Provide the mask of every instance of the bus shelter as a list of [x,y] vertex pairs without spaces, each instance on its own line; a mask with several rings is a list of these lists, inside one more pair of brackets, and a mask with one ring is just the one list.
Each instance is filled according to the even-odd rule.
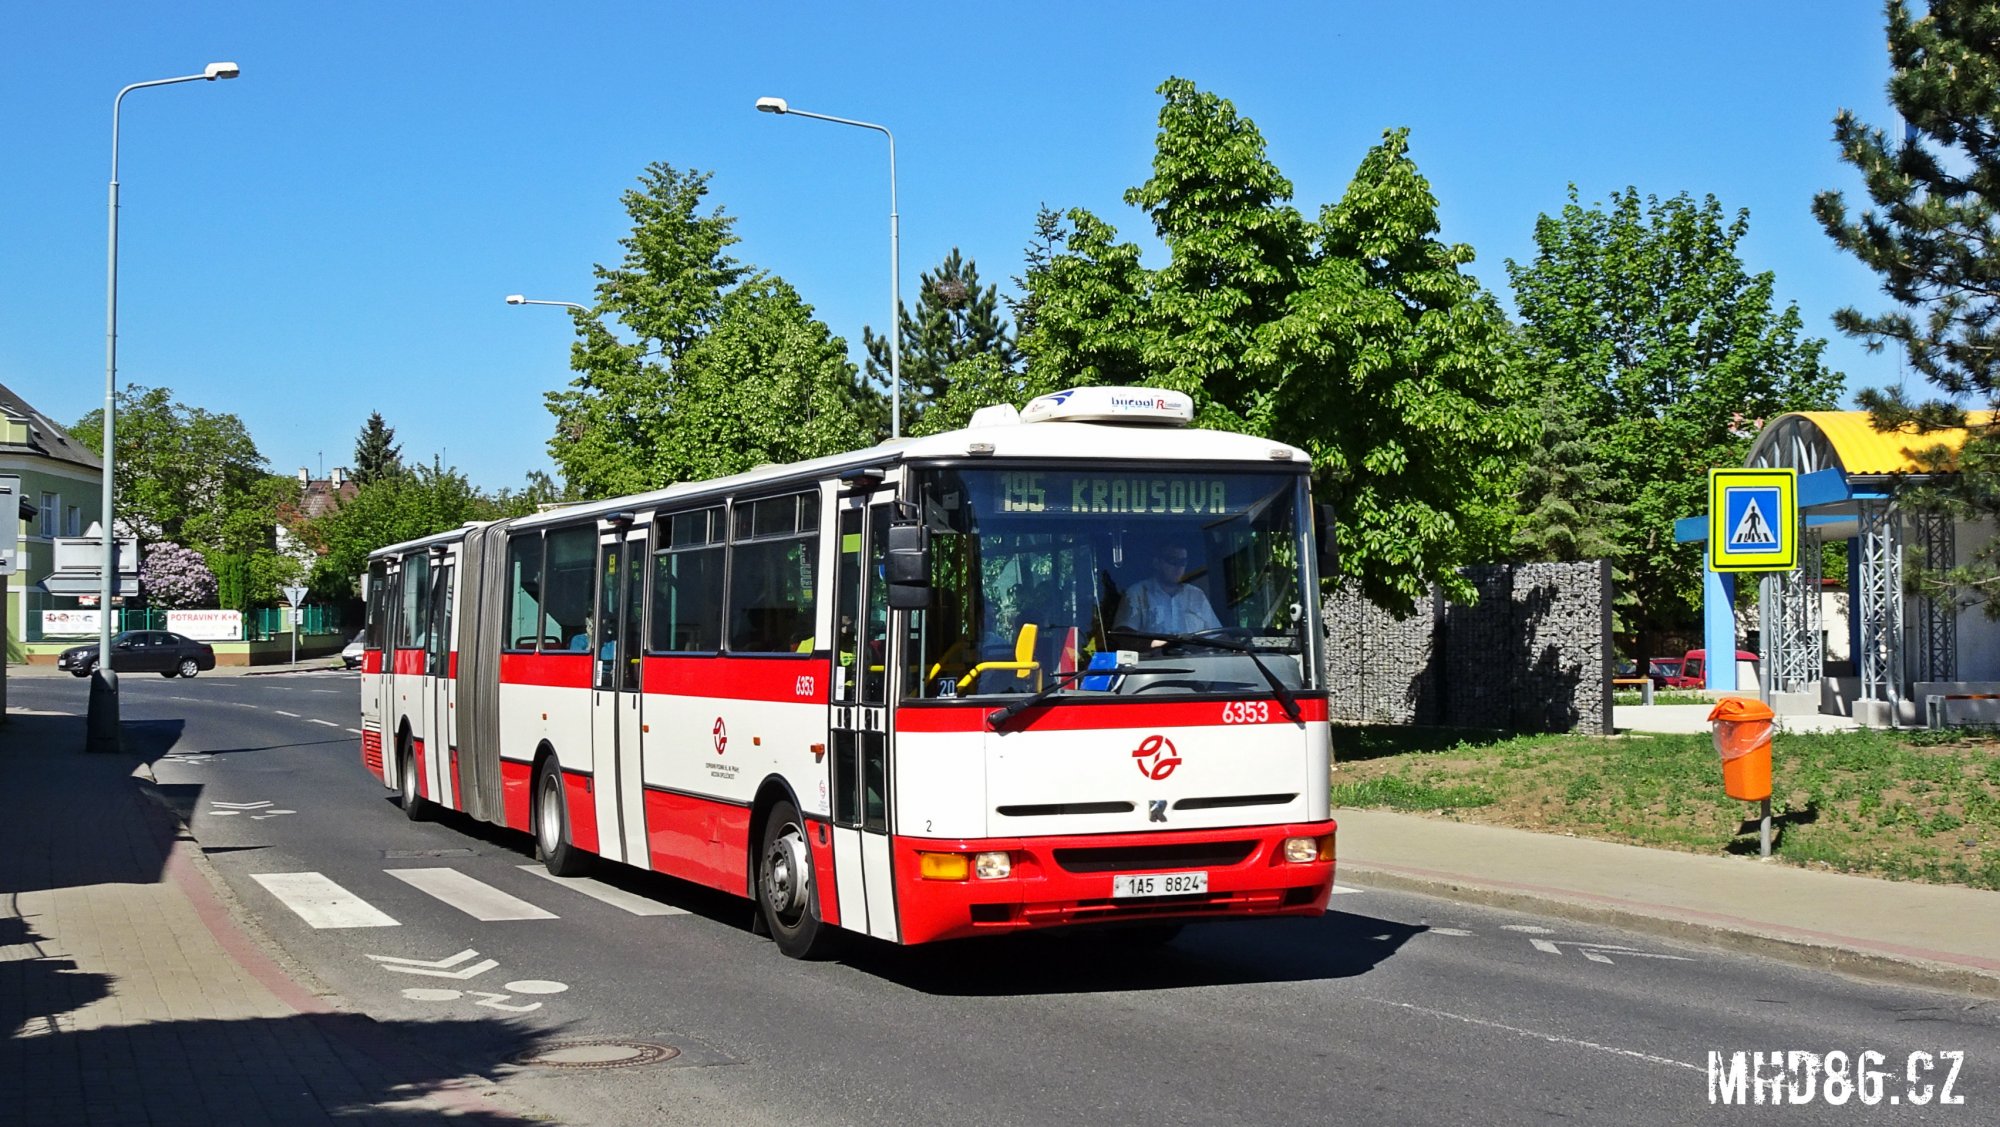
[[[1979,699],[2000,692],[2000,628],[1977,607],[1960,607],[1952,598],[1909,593],[1905,585],[1905,564],[1938,569],[1966,563],[1994,534],[1990,522],[1962,522],[1944,514],[1921,512],[1898,503],[1908,489],[1957,473],[1955,455],[1967,435],[1963,429],[1919,434],[1909,430],[1876,431],[1866,412],[1816,411],[1784,414],[1763,427],[1745,460],[1745,467],[1796,469],[1800,542],[1795,569],[1760,576],[1760,686],[1737,685],[1732,662],[1710,662],[1709,689],[1765,688],[1779,711],[1848,714],[1874,727],[2000,717],[2000,700]],[[1822,595],[1823,546],[1842,542],[1846,545],[1849,578],[1848,643],[1853,669],[1829,676]],[[1711,653],[1734,649],[1734,576],[1704,568],[1704,643]],[[1704,514],[1676,522],[1677,541],[1705,541],[1709,522]],[[1991,412],[1974,412],[1974,425],[1988,423]],[[1943,460],[1927,455],[1941,447]]]

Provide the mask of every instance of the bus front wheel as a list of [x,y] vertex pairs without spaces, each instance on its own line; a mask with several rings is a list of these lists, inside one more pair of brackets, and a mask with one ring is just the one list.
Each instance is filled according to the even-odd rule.
[[563,877],[582,876],[588,868],[588,856],[571,841],[566,798],[557,759],[552,755],[544,760],[536,787],[537,803],[535,834],[537,856],[552,875]]
[[768,812],[757,867],[757,900],[764,922],[782,953],[796,959],[826,958],[834,951],[837,930],[825,924],[819,915],[811,854],[804,821],[791,801],[780,801]]

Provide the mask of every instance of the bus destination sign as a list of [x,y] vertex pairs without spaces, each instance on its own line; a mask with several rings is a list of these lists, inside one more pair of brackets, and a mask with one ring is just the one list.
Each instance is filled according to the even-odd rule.
[[1226,477],[1190,475],[1132,475],[1104,476],[1023,471],[998,474],[1000,494],[999,512],[1010,513],[1179,515],[1184,514],[1220,514],[1230,510]]

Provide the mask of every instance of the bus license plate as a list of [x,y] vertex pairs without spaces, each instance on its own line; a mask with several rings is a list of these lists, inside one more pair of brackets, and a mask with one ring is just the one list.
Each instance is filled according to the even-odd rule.
[[1113,877],[1113,898],[1155,897],[1201,894],[1208,892],[1208,873],[1203,871],[1169,873],[1118,875]]

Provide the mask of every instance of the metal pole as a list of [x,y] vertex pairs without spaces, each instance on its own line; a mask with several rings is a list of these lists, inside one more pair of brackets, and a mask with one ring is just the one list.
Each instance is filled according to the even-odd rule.
[[119,712],[116,674],[110,669],[112,607],[116,584],[116,538],[113,514],[115,468],[115,420],[119,206],[119,121],[123,98],[131,91],[142,88],[234,76],[238,72],[233,64],[212,64],[204,73],[135,83],[122,88],[113,100],[112,157],[108,196],[107,298],[105,398],[103,409],[101,519],[102,546],[99,648],[92,679],[86,726],[86,748],[93,751],[119,751]]
[[892,438],[900,438],[901,410],[900,350],[899,216],[897,202],[895,150],[893,135],[885,127],[881,131],[888,137],[891,196],[890,230],[891,234],[892,270],[890,357],[892,390]]
[[1767,796],[1761,802],[1760,845],[1760,857],[1767,859],[1772,855],[1772,837],[1771,800]]

